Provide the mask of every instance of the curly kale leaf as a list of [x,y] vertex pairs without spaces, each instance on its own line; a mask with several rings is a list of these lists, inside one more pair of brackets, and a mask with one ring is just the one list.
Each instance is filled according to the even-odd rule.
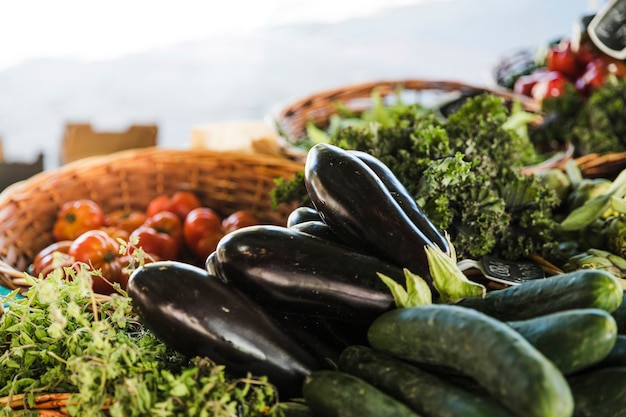
[[507,259],[525,256],[535,253],[541,254],[552,249],[550,245],[557,241],[556,236],[558,225],[554,217],[555,210],[560,206],[561,202],[556,190],[547,183],[542,177],[535,175],[523,175],[518,172],[510,171],[494,180],[499,194],[505,202],[507,211],[511,216],[510,223],[494,253]]
[[476,158],[489,157],[498,168],[520,167],[537,163],[540,156],[528,136],[518,134],[516,130],[506,129],[505,125],[510,116],[510,112],[503,98],[489,94],[482,94],[471,98],[455,113],[449,116],[446,126],[451,146],[454,150],[462,152],[469,158]]
[[419,196],[417,201],[434,224],[442,230],[447,230],[460,257],[480,257],[492,252],[499,238],[505,231],[509,223],[509,216],[506,212],[504,202],[498,195],[496,190],[492,185],[491,177],[481,174],[479,170],[475,170],[471,162],[465,161],[463,154],[457,152],[454,156],[442,159],[432,164],[424,171],[415,195]]

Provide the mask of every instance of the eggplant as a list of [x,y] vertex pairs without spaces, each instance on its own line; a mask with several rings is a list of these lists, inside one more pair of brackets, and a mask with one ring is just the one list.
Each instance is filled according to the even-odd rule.
[[338,243],[344,244],[333,232],[327,224],[323,222],[320,219],[316,221],[305,221],[291,226],[291,228],[300,232],[305,233]]
[[408,216],[376,173],[364,162],[356,156],[341,148],[333,145],[320,143],[313,146],[308,152],[304,171],[305,185],[312,202],[323,220],[339,238],[351,246],[359,248],[419,275],[432,284],[425,247],[434,244],[426,235]]
[[261,306],[240,292],[199,267],[175,261],[161,261],[148,264],[134,271],[129,280],[127,290],[140,321],[169,347],[188,357],[206,357],[218,364],[223,365],[228,372],[236,376],[246,376],[248,372],[256,376],[266,376],[284,398],[299,396],[302,383],[307,374],[327,366],[321,360],[304,348],[285,331],[277,323]]
[[304,222],[311,221],[322,221],[318,213],[314,208],[306,206],[300,206],[291,211],[287,219],[286,223],[287,227],[291,227]]
[[403,269],[368,254],[360,253],[345,245],[340,244],[289,228],[270,225],[259,225],[246,227],[230,233],[218,242],[214,261],[224,280],[265,306],[286,313],[300,313],[336,319],[350,319],[369,320],[395,307],[394,300],[390,291],[376,273],[382,273],[401,283],[405,282]]
[[423,211],[412,195],[395,175],[388,166],[384,164],[381,160],[366,152],[355,150],[349,150],[348,152],[356,156],[361,160],[366,163],[369,168],[373,170],[387,188],[395,200],[400,206],[411,220],[426,236],[430,241],[438,246],[445,253],[449,255],[450,251],[449,243],[442,232],[437,228]]

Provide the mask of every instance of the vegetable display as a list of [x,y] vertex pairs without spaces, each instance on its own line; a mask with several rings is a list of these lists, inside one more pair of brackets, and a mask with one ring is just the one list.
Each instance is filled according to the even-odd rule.
[[[482,242],[471,250],[498,242],[501,255],[543,253],[572,259],[552,238],[567,236],[578,251],[581,230],[620,211],[625,173],[574,202],[551,187],[543,175],[521,174],[522,163],[509,158],[506,167],[493,162],[498,149],[459,148],[462,140],[521,138],[502,126],[511,120],[497,99],[479,94],[442,121],[431,114],[404,117],[397,107],[380,144],[404,137],[396,128],[408,120],[431,130],[434,160],[397,151],[387,153],[393,166],[366,150],[347,149],[332,143],[319,143],[310,148],[302,177],[290,185],[303,186],[310,204],[295,207],[284,225],[259,225],[239,212],[226,220],[190,202],[174,210],[165,197],[152,204],[158,208],[129,233],[129,244],[101,229],[84,232],[118,244],[118,255],[128,255],[128,282],[113,282],[105,297],[94,292],[97,277],[105,278],[105,267],[95,260],[116,259],[115,250],[106,250],[77,263],[71,247],[82,239],[81,234],[64,249],[60,242],[40,254],[40,269],[52,272],[33,283],[23,299],[14,291],[0,324],[3,343],[0,372],[7,400],[21,395],[28,410],[39,393],[71,392],[67,407],[69,415],[133,415],[266,416],[411,416],[434,417],[467,416],[537,417],[614,416],[626,409],[622,392],[596,382],[601,374],[615,385],[623,379],[624,280],[607,269],[584,268],[528,280],[498,288],[465,274],[457,262],[464,253],[461,242]],[[490,225],[492,208],[503,227],[489,236],[473,235],[460,223],[449,223],[451,235],[435,219],[453,215],[449,211],[468,209]],[[150,227],[178,244],[177,259],[158,259],[133,239],[137,230]],[[377,139],[383,125],[369,124],[369,130],[348,129],[336,137]],[[477,183],[458,201],[449,193],[469,178]],[[195,264],[179,259],[186,249],[203,260]],[[419,172],[420,181],[404,181],[399,173]],[[56,268],[43,259],[56,252]],[[14,416],[8,401],[1,412]],[[412,126],[407,138],[423,132]]]

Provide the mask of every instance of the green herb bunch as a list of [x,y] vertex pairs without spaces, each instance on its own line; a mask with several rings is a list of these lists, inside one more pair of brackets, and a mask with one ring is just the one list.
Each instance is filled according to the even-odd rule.
[[148,416],[273,416],[278,407],[274,388],[263,378],[230,379],[224,369],[205,358],[188,359],[169,349],[138,322],[132,311],[131,300],[116,283],[118,293],[104,297],[94,294],[91,289],[92,276],[99,273],[83,265],[75,269],[56,270],[42,281],[29,277],[31,287],[22,299],[15,291],[4,300],[7,306],[0,322],[0,339],[2,343],[0,359],[0,397],[7,399],[24,398],[25,410],[16,411],[5,405],[0,411],[1,416],[37,415],[30,410],[39,394],[72,393],[66,404],[66,413],[74,416],[110,416],[119,417]]

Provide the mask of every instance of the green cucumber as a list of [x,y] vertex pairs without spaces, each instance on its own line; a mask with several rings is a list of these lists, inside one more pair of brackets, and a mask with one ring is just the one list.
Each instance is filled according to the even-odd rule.
[[612,314],[616,321],[618,329],[618,334],[626,334],[626,296],[623,298],[621,303],[616,310],[612,312]]
[[362,379],[407,405],[416,412],[431,417],[446,417],[453,416],[476,417],[509,417],[515,415],[496,400],[488,395],[478,395],[474,392],[463,389],[431,373],[393,357],[364,346],[349,346],[342,351],[338,362],[339,370],[346,372]]
[[617,325],[610,313],[600,309],[575,309],[550,314],[526,320],[509,322],[507,323],[550,360],[566,375],[585,369],[601,361],[610,353],[614,346],[617,338]]
[[472,309],[454,305],[432,304],[389,311],[376,318],[368,330],[368,341],[373,348],[407,361],[447,367],[463,373],[477,381],[487,392],[520,417],[570,417],[573,409],[573,399],[568,385],[562,373],[552,363],[518,333],[505,323]]
[[620,284],[614,276],[606,271],[599,270],[583,269],[543,279],[528,281],[518,285],[488,292],[484,298],[463,299],[456,304],[461,306],[472,308],[503,321],[512,321],[523,320],[560,311],[579,308],[599,308],[609,312],[615,311],[620,305],[623,299],[623,290]]
[[314,372],[305,378],[303,389],[303,396],[308,406],[315,416],[332,417],[382,417],[386,416],[403,417],[419,417],[419,414],[414,413],[408,406],[386,394],[359,378],[343,372],[334,370],[324,370]]
[[569,377],[568,379],[575,402],[575,407],[573,417],[626,417],[626,367],[606,367],[580,373]]
[[626,335],[618,335],[614,346],[610,353],[599,363],[597,364],[599,367],[622,366],[626,366]]

